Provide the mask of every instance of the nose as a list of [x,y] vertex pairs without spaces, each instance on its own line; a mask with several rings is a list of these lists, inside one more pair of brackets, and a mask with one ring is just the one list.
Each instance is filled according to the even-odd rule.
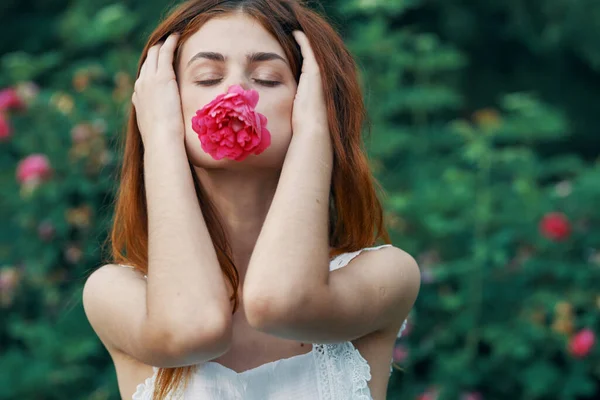
[[227,90],[232,86],[237,85],[241,86],[245,90],[249,90],[251,87],[251,82],[248,76],[244,72],[240,70],[241,71],[232,71],[229,77],[225,80],[226,88]]
[[249,90],[250,88],[249,82],[238,80],[227,81],[226,84],[225,89],[227,90],[231,87],[236,85],[240,86],[245,90]]

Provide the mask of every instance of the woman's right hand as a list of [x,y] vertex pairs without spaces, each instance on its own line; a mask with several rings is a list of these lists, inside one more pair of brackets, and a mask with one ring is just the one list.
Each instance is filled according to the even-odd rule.
[[171,140],[184,140],[184,128],[180,96],[177,82],[173,66],[173,58],[179,36],[178,34],[171,34],[164,43],[156,44],[149,49],[145,60],[141,67],[139,76],[135,83],[132,100],[136,113],[138,127],[145,147],[151,142],[158,141],[162,143]]

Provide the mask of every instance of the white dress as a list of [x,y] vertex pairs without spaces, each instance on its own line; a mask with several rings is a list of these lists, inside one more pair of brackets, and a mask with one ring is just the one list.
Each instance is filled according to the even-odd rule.
[[[198,365],[185,390],[180,387],[170,393],[167,400],[197,399],[211,400],[373,400],[367,383],[371,380],[370,367],[351,341],[334,344],[313,344],[312,350],[308,353],[274,361],[239,373],[216,362],[209,361]],[[154,367],[154,374],[139,385],[131,400],[152,400],[155,380],[159,369]],[[382,245],[362,249],[354,252],[341,254],[333,258],[330,263],[330,272],[345,266],[362,251],[378,249],[392,245]],[[405,320],[397,336],[400,337],[406,325]]]

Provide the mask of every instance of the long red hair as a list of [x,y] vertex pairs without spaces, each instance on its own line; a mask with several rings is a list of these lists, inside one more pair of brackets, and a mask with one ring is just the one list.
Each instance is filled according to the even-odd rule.
[[[186,40],[211,18],[234,12],[243,12],[259,21],[281,44],[290,62],[297,81],[300,75],[302,60],[300,49],[292,35],[292,30],[302,30],[308,37],[321,70],[334,153],[334,159],[330,201],[329,245],[332,249],[330,257],[374,245],[381,238],[385,244],[391,241],[384,225],[383,209],[376,192],[384,194],[381,187],[372,175],[362,140],[362,131],[366,121],[366,114],[355,61],[338,34],[323,17],[298,0],[189,0],[175,7],[152,33],[142,52],[138,66],[138,73],[150,47],[165,39],[174,31],[181,34],[174,62],[178,64],[180,48]],[[109,239],[113,263],[128,264],[147,275],[148,257],[148,237],[147,212],[143,172],[143,146],[137,124],[135,109],[131,106],[126,133],[121,144],[123,154],[119,186],[116,197],[114,219]],[[217,254],[222,271],[233,289],[231,297],[234,313],[238,303],[239,276],[232,259],[231,250],[215,207],[209,201],[202,187],[196,182],[196,193]],[[156,380],[153,398],[164,400],[170,391],[181,384],[185,387],[194,370],[193,366],[160,369]]]

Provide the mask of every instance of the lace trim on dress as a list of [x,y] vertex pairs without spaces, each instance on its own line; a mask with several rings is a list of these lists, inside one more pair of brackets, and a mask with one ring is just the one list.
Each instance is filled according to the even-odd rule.
[[[317,376],[319,396],[319,400],[353,399],[351,400],[372,400],[368,383],[371,379],[370,367],[368,363],[351,342],[346,342],[335,344],[319,344],[313,345],[313,350],[317,372]],[[351,386],[347,385],[346,381],[343,377],[349,377],[351,381]]]
[[158,369],[157,367],[153,367],[154,372],[152,376],[145,379],[145,381],[137,385],[135,393],[133,395],[132,400],[152,400],[152,397],[154,389],[154,385],[155,379],[157,375]]

